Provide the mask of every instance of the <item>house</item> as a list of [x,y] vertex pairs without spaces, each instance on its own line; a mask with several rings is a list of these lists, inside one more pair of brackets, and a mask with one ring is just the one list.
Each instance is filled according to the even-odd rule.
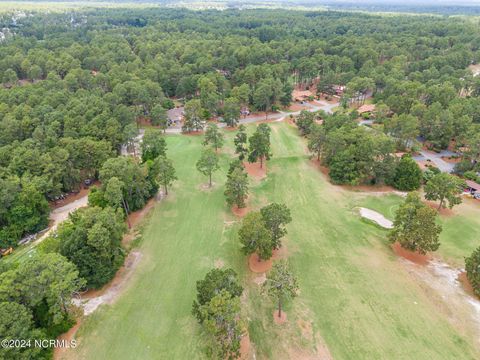
[[370,113],[374,111],[375,109],[375,105],[373,104],[367,104],[360,106],[357,110],[357,111],[360,115],[364,113]]
[[177,107],[167,111],[168,121],[169,119],[169,125],[180,125],[182,122],[184,114],[184,107]]
[[342,85],[334,85],[334,88],[333,86],[336,95],[338,96],[342,96],[344,92],[346,87]]
[[465,180],[465,182],[467,186],[466,191],[473,195],[477,193],[480,193],[480,184],[470,180]]

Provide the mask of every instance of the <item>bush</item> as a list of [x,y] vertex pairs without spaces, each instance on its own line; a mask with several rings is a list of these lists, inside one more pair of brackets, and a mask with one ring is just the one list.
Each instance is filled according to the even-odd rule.
[[465,259],[465,266],[467,277],[472,286],[474,291],[477,296],[480,296],[480,246],[470,256]]
[[475,171],[471,171],[471,170],[463,173],[464,178],[473,181],[478,182],[480,181],[480,177],[477,175]]
[[412,158],[410,155],[404,155],[400,161],[396,169],[393,181],[393,186],[398,189],[402,191],[412,191],[417,189],[420,187],[423,175],[421,170],[416,162]]

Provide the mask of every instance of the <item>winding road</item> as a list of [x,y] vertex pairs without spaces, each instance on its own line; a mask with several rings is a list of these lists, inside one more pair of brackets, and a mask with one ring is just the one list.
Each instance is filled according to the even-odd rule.
[[[285,117],[290,116],[295,116],[299,115],[301,111],[305,110],[311,112],[315,112],[321,110],[325,111],[327,113],[331,114],[335,108],[339,106],[339,103],[329,103],[322,101],[318,100],[314,100],[314,104],[309,103],[305,104],[308,108],[293,112],[282,112],[282,111],[271,114],[269,114],[267,120],[272,121],[282,121]],[[263,121],[266,119],[264,114],[243,118],[239,120],[239,124],[248,124]],[[177,126],[175,127],[171,127],[166,130],[166,133],[171,134],[178,134],[182,132],[181,127]],[[226,127],[226,123],[220,123],[217,125],[221,128]],[[139,134],[140,138],[143,137],[143,133]]]

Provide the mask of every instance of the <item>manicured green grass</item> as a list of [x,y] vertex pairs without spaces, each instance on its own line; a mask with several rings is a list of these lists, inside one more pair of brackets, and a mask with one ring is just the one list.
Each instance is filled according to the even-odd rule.
[[[168,198],[157,206],[145,231],[140,249],[143,256],[127,289],[114,305],[102,307],[84,321],[79,333],[80,347],[66,355],[81,358],[118,359],[190,359],[203,358],[200,330],[190,313],[191,304],[195,294],[195,282],[217,263],[233,267],[239,274],[245,287],[245,295],[242,300],[244,314],[248,321],[249,334],[258,359],[283,359],[316,353],[323,339],[335,359],[474,359],[480,356],[469,336],[461,336],[448,322],[419,284],[415,283],[387,246],[384,231],[363,222],[353,210],[354,201],[350,192],[329,184],[324,177],[309,161],[305,154],[303,142],[289,125],[275,122],[272,126],[272,159],[268,165],[268,179],[253,182],[249,205],[255,209],[271,201],[284,202],[291,208],[293,221],[288,227],[289,233],[285,241],[289,259],[298,277],[301,291],[299,297],[287,306],[288,322],[285,326],[274,325],[272,319],[273,305],[261,294],[259,286],[252,281],[256,276],[249,272],[236,237],[239,223],[231,223],[234,218],[224,203],[223,186],[231,149],[226,149],[222,156],[222,170],[214,175],[215,187],[209,191],[201,191],[199,186],[207,180],[197,172],[194,165],[199,155],[201,137],[168,137],[169,156],[173,158],[179,179]],[[386,197],[384,201],[366,198],[368,205],[380,211],[391,211],[397,199]],[[227,144],[230,148],[234,133],[229,131]]]
[[[480,244],[479,232],[480,226],[480,201],[466,198],[460,205],[453,208],[453,214],[449,215],[440,215],[439,220],[442,225],[443,230],[440,236],[441,245],[438,251],[438,255],[442,257],[454,266],[463,266],[465,257],[469,256]],[[390,194],[375,196],[368,196],[356,194],[352,194],[352,203],[358,206],[366,207],[379,212],[389,219],[393,220],[395,216],[395,212],[400,204],[403,200],[400,196]]]

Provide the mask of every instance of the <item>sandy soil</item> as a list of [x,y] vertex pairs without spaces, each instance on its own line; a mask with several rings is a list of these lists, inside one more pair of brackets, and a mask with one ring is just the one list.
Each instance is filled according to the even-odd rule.
[[[69,331],[63,334],[58,337],[58,340],[64,340],[68,343],[69,343],[74,339],[77,332],[80,327],[81,323],[81,319],[77,319],[76,323],[73,327],[69,329]],[[65,352],[66,352],[68,348],[66,347],[54,347],[53,355],[53,359],[60,359]]]
[[392,249],[398,256],[415,264],[425,266],[423,265],[427,265],[430,262],[432,258],[428,254],[424,255],[417,252],[413,252],[403,248],[403,247],[397,242],[392,245],[391,244]]
[[443,206],[439,211],[438,208],[439,203],[435,202],[427,201],[425,201],[423,202],[431,208],[438,211],[439,214],[446,217],[450,217],[455,215],[454,211],[451,209],[447,208],[443,208]]
[[267,260],[260,260],[260,259],[257,254],[253,253],[248,259],[248,262],[250,270],[255,273],[264,273],[270,270],[273,264],[273,262],[272,258]]
[[231,209],[232,213],[236,216],[242,218],[250,211],[250,208],[247,206],[243,208],[238,208],[235,204]]
[[463,272],[460,272],[457,279],[461,284],[465,292],[474,298],[479,298],[475,295],[473,287],[467,277],[467,275],[466,271],[461,271]]
[[250,340],[248,332],[246,332],[242,337],[240,341],[240,355],[239,359],[242,360],[246,360],[252,358],[252,349]]
[[279,325],[284,324],[287,320],[287,314],[283,311],[281,311],[281,314],[279,318],[278,313],[278,309],[276,309],[273,313],[273,319],[275,323],[275,324]]
[[99,290],[90,290],[84,293],[78,298],[73,299],[73,303],[77,306],[83,308],[84,315],[88,315],[94,312],[101,304],[111,304],[116,300],[118,296],[125,287],[135,268],[138,264],[141,258],[141,253],[137,251],[131,251],[127,257],[124,264],[117,272],[113,280]]
[[248,175],[256,179],[262,179],[266,177],[267,175],[267,163],[265,160],[262,167],[260,167],[260,162],[253,163],[245,162],[243,163]]
[[99,186],[101,182],[97,181],[96,182],[89,187],[90,188],[84,187],[82,187],[80,191],[77,193],[69,193],[65,199],[51,202],[50,203],[51,208],[55,209],[60,208],[84,197],[84,196],[88,196],[91,186]]
[[370,220],[373,221],[384,228],[388,229],[392,229],[393,227],[393,222],[387,219],[381,214],[375,211],[366,208],[360,207],[359,210],[362,217]]
[[421,286],[429,298],[441,313],[443,313],[453,326],[461,333],[465,333],[474,334],[475,340],[478,346],[480,346],[480,301],[476,298],[471,296],[464,288],[459,280],[463,273],[463,269],[452,268],[447,264],[435,259],[425,266],[417,266],[408,261],[401,259],[402,264],[408,272]]
[[473,74],[473,76],[478,76],[480,73],[480,64],[472,64],[468,66],[468,70],[469,68],[470,70]]

